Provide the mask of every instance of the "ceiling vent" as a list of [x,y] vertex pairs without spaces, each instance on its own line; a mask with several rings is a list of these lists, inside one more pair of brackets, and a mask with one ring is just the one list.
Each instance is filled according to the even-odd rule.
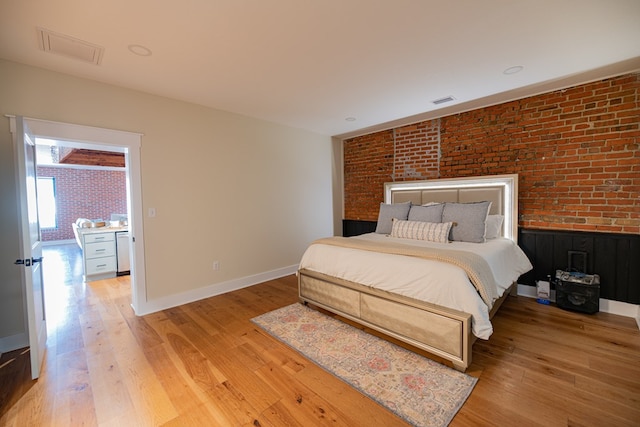
[[88,63],[99,65],[104,51],[103,47],[93,44],[65,35],[53,32],[42,28],[38,28],[38,37],[41,50],[79,60]]
[[433,104],[438,105],[450,102],[456,99],[452,96],[448,96],[446,97],[435,100],[432,101]]

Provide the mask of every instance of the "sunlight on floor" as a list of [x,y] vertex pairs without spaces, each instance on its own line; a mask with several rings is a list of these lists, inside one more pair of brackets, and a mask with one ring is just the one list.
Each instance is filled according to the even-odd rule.
[[57,331],[77,322],[79,317],[88,310],[95,301],[96,293],[107,292],[130,297],[130,284],[128,275],[119,277],[115,279],[107,279],[86,283],[83,279],[83,271],[82,250],[74,243],[65,243],[43,246],[43,268],[45,311],[47,325],[48,347],[56,344]]
[[82,254],[80,248],[74,244],[62,244],[43,247],[43,266],[45,302],[48,335],[51,336],[55,333],[59,326],[65,323],[69,314],[68,306],[75,305],[77,300],[85,294],[87,285],[83,282],[82,273]]

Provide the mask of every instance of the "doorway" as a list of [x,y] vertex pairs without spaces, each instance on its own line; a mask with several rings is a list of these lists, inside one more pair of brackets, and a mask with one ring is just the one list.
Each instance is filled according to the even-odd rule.
[[[94,150],[89,144],[40,138],[35,137],[38,218],[40,226],[43,259],[42,263],[45,313],[48,336],[56,343],[56,331],[60,325],[68,321],[74,308],[83,304],[83,298],[90,289],[89,281],[99,279],[87,271],[83,247],[83,236],[85,231],[102,233],[109,232],[113,239],[114,233],[117,238],[116,255],[110,255],[103,247],[99,265],[113,265],[114,271],[103,272],[103,277],[129,274],[129,253],[130,242],[126,221],[128,217],[126,198],[126,154],[119,148],[115,151]],[[100,227],[88,229],[78,227],[78,223],[102,225]],[[107,247],[115,243],[103,242],[99,245]]]
[[140,156],[141,134],[129,132],[35,119],[24,118],[35,137],[45,139],[57,141],[63,141],[66,146],[102,151],[123,153],[125,157],[126,189],[128,224],[131,237],[131,265],[130,269],[131,297],[131,305],[135,313],[139,315],[146,313],[146,289],[144,265],[144,239],[142,225],[142,212]]

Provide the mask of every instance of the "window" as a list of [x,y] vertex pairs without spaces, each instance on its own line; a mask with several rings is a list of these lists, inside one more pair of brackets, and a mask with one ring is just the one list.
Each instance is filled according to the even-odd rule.
[[38,210],[40,226],[42,228],[57,228],[56,207],[55,182],[55,178],[51,177],[37,177],[37,184]]

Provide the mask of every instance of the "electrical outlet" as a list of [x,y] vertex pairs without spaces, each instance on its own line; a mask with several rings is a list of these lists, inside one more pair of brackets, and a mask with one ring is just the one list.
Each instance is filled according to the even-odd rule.
[[217,261],[213,261],[213,266],[212,266],[214,271],[218,271],[220,268],[220,262],[216,260]]

